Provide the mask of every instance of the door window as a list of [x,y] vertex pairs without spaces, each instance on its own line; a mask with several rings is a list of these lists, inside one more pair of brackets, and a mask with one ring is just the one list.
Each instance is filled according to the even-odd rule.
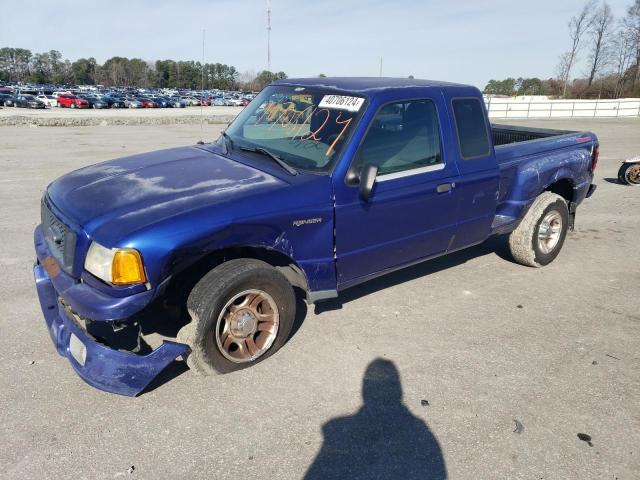
[[378,172],[380,176],[430,167],[436,167],[442,164],[440,132],[437,113],[434,103],[430,100],[425,99],[399,102],[388,104],[380,108],[362,144],[357,158],[356,171],[363,165],[370,164],[378,166]]

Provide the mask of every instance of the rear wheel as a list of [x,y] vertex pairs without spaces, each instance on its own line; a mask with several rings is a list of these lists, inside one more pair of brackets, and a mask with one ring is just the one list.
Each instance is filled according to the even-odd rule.
[[176,341],[189,345],[191,350],[186,362],[191,369],[201,374],[225,373],[241,369],[256,364],[276,352],[287,340],[294,322],[296,305],[294,291],[284,275],[267,263],[252,259],[234,259],[226,262],[213,269],[199,281],[189,295],[187,305],[192,321],[180,330]]
[[640,162],[627,162],[622,164],[618,172],[618,180],[622,183],[628,185],[636,185],[640,184]]
[[536,198],[519,225],[509,236],[509,245],[512,256],[516,262],[527,266],[536,267],[544,266],[552,262],[558,255],[563,245],[567,233],[569,222],[569,214],[566,201],[558,195],[550,192],[544,192]]

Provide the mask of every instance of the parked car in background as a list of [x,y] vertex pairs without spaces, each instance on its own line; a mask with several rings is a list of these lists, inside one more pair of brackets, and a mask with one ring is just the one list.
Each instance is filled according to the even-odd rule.
[[100,97],[93,95],[88,95],[80,95],[79,98],[83,98],[89,103],[89,107],[95,109],[104,109],[109,108],[109,103],[104,100]]
[[619,169],[618,174],[618,179],[622,184],[629,185],[640,185],[640,157],[636,157],[636,158],[625,160]]
[[175,97],[171,97],[170,99],[172,103],[174,108],[185,108],[187,105],[187,103],[183,100],[181,98]]
[[76,95],[70,94],[62,94],[57,96],[57,107],[66,107],[74,109],[77,108],[89,108],[89,102],[82,98],[77,97]]
[[17,107],[23,108],[42,109],[46,108],[46,104],[37,98],[33,95],[27,94],[20,94],[15,97],[14,106]]
[[158,96],[154,98],[154,100],[158,105],[159,107],[164,108],[173,108],[174,106],[173,101],[170,99],[162,96]]
[[133,98],[127,98],[124,103],[126,108],[142,108],[142,103],[140,100]]
[[242,99],[236,98],[229,98],[226,104],[230,106],[243,106]]
[[16,106],[14,105],[15,99],[15,95],[7,93],[0,93],[0,105],[4,105],[4,106],[9,107]]
[[126,99],[122,97],[119,97],[110,95],[106,95],[102,97],[103,102],[104,101],[108,104],[109,108],[124,108]]
[[243,97],[241,100],[241,104],[244,108],[246,106],[250,103],[250,99]]
[[57,101],[55,96],[43,94],[42,93],[37,95],[37,98],[44,103],[49,107],[53,107],[57,105]]
[[188,106],[200,106],[201,104],[200,100],[196,99],[198,98],[192,97],[187,96],[181,98],[186,102]]
[[225,104],[224,98],[218,97],[213,100],[212,105],[217,106],[224,106]]
[[139,99],[142,104],[142,108],[158,108],[159,104],[154,100],[150,98],[141,98]]

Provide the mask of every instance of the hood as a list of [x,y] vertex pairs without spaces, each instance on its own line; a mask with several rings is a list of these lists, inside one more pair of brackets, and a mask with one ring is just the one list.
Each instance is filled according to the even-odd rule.
[[50,201],[70,220],[80,225],[90,236],[108,222],[110,231],[115,227],[122,236],[146,226],[192,210],[223,203],[287,186],[286,182],[261,170],[196,147],[183,147],[147,153],[101,163],[72,172],[59,178],[49,186],[47,191]]

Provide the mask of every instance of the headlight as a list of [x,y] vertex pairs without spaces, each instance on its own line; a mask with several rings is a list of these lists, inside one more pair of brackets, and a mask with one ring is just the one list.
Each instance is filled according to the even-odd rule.
[[136,249],[122,248],[109,249],[93,241],[89,248],[85,261],[85,270],[91,273],[105,282],[117,285],[128,285],[146,282],[146,277],[140,253]]

